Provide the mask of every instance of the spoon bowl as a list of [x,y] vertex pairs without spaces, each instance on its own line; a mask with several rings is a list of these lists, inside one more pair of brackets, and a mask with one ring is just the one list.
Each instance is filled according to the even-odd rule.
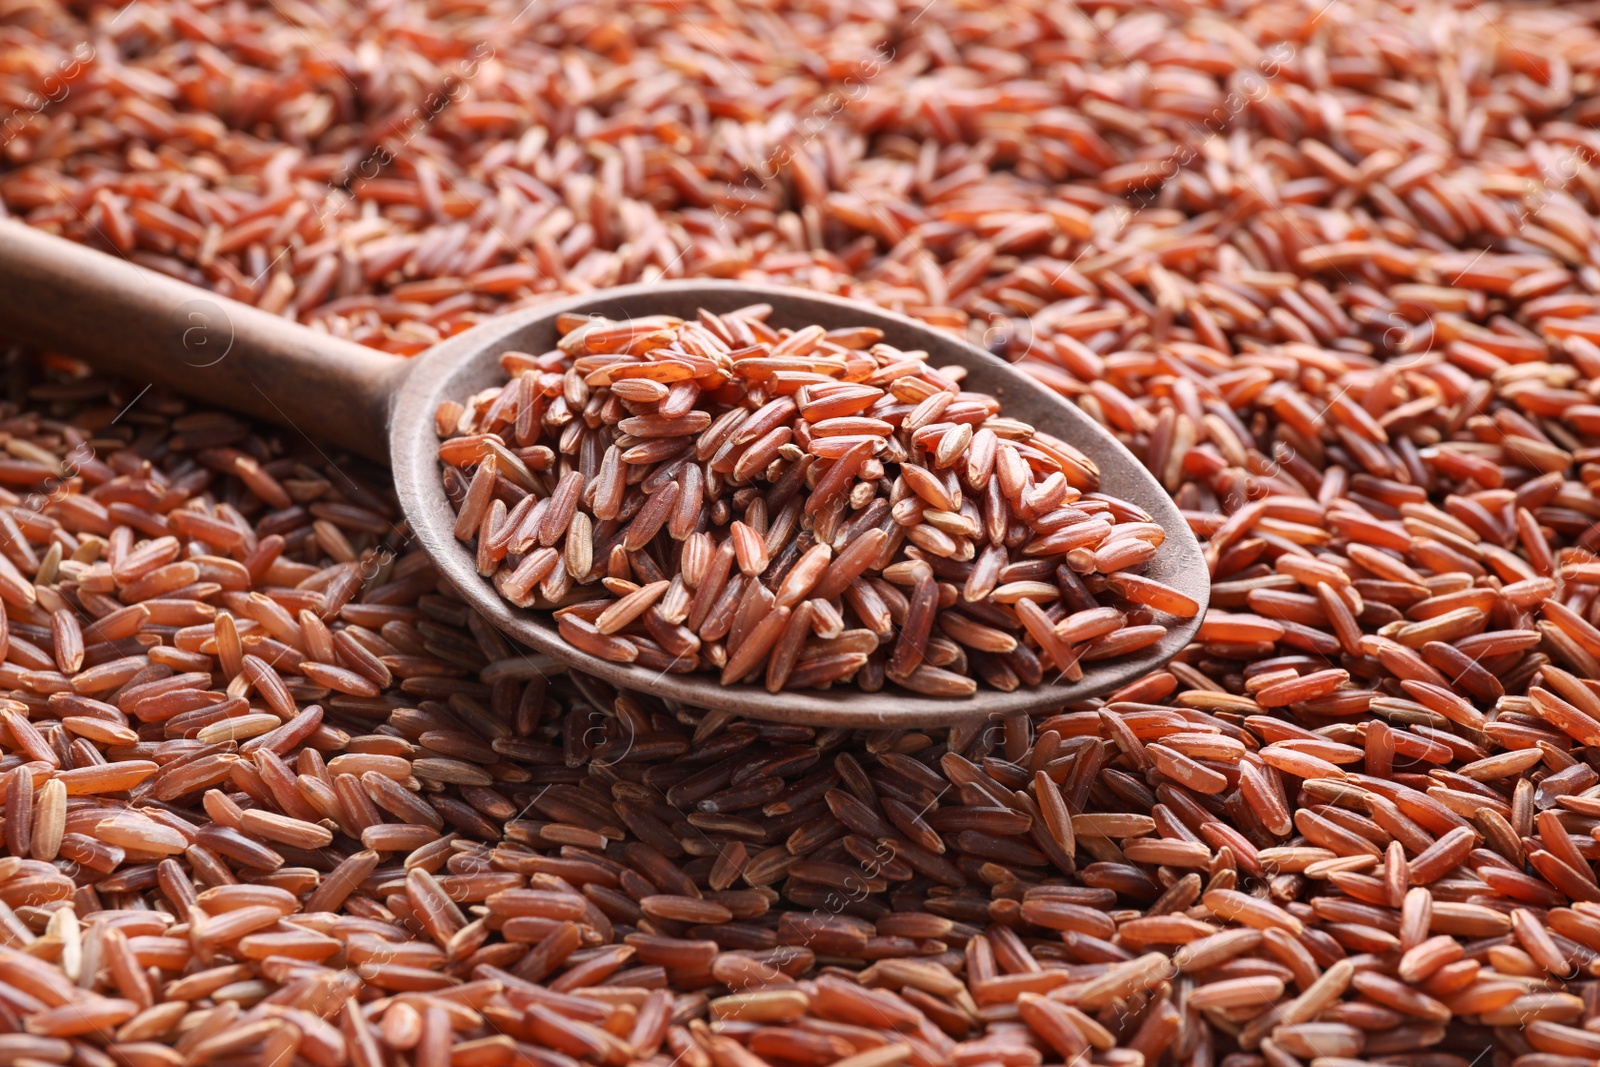
[[[965,342],[912,319],[858,302],[802,290],[722,281],[683,281],[621,287],[546,303],[489,320],[408,360],[376,352],[36,230],[0,222],[0,333],[68,352],[104,369],[288,426],[322,449],[325,443],[390,463],[404,516],[439,571],[470,605],[516,641],[620,688],[750,717],[808,725],[880,729],[925,727],[1049,709],[1105,694],[1163,665],[1187,645],[1199,627],[1209,595],[1209,575],[1198,542],[1166,491],[1125,447],[1083,412],[1021,371]],[[604,660],[574,649],[559,636],[553,614],[514,607],[477,573],[473,551],[453,536],[455,516],[443,488],[434,415],[438,405],[505,382],[498,357],[507,350],[543,352],[556,347],[558,315],[575,314],[617,319],[664,314],[692,319],[700,308],[719,313],[756,303],[771,304],[774,327],[877,327],[895,348],[928,351],[931,364],[963,366],[967,388],[996,396],[1006,415],[1031,423],[1078,448],[1099,467],[1103,489],[1146,510],[1167,534],[1145,574],[1193,598],[1201,607],[1192,619],[1166,618],[1168,632],[1152,646],[1114,659],[1083,664],[1082,680],[1001,691],[982,688],[965,698],[930,697],[892,688],[871,694],[845,685],[830,690],[769,692],[755,685],[724,686],[710,673],[676,674]]]

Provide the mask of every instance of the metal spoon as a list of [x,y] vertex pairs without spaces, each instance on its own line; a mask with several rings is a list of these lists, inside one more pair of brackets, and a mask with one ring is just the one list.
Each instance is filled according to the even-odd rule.
[[[15,222],[0,222],[0,336],[56,348],[135,382],[145,381],[297,430],[319,448],[346,449],[391,465],[403,514],[437,568],[471,605],[508,635],[562,663],[624,688],[695,706],[784,722],[877,729],[920,727],[1052,708],[1114,690],[1164,664],[1191,641],[1208,602],[1209,572],[1196,538],[1164,489],[1127,449],[1081,411],[1012,366],[931,327],[869,305],[795,289],[712,281],[671,282],[623,287],[553,302],[495,318],[407,360],[368,349]],[[928,351],[932,364],[966,367],[968,388],[999,397],[1006,413],[1074,444],[1099,466],[1104,490],[1141,507],[1166,530],[1166,539],[1145,574],[1197,600],[1201,609],[1193,619],[1173,619],[1163,640],[1128,656],[1085,664],[1081,681],[1002,691],[981,688],[969,698],[935,698],[893,689],[869,694],[844,685],[831,690],[769,692],[755,685],[721,686],[714,674],[664,674],[641,666],[614,664],[575,650],[559,637],[553,616],[508,604],[476,570],[473,552],[451,534],[455,517],[442,487],[433,414],[441,400],[460,399],[505,380],[497,358],[506,350],[541,352],[554,348],[559,313],[595,314],[616,320],[663,313],[691,319],[701,307],[717,313],[759,302],[771,304],[773,326],[878,327],[892,346]]]

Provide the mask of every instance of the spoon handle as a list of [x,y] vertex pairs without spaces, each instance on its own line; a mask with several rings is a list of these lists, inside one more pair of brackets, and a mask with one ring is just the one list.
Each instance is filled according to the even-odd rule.
[[106,254],[13,221],[0,221],[0,332],[7,340],[41,345],[71,355],[131,381],[136,389],[148,383],[288,427],[324,449],[333,446],[386,462],[387,423],[391,399],[410,362],[312,329],[167,276],[116,254]]

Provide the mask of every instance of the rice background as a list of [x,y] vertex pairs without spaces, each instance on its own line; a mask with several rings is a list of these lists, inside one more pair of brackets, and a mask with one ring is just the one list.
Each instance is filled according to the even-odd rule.
[[1164,481],[1209,547],[1213,612],[1188,653],[1105,703],[969,729],[866,735],[741,723],[541,672],[444,592],[405,538],[381,486],[284,436],[49,362],[13,361],[0,474],[0,595],[6,611],[0,1052],[12,1062],[377,1064],[768,1063],[1177,1063],[1571,1067],[1598,1059],[1597,922],[1600,520],[1600,276],[1595,273],[1595,13],[1592,4],[1137,4],[171,4],[0,6],[0,200],[9,214],[352,339],[406,355],[496,312],[553,294],[664,276],[746,277],[860,296],[952,329],[1025,366],[1117,432]]

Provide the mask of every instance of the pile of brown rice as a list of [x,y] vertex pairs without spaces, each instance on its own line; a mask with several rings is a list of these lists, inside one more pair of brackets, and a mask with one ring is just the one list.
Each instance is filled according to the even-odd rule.
[[78,15],[24,0],[0,6],[0,200],[10,213],[359,341],[407,354],[508,306],[598,286],[676,276],[744,277],[862,296],[961,332],[1015,359],[1117,432],[1164,481],[1209,547],[1213,613],[1180,660],[1103,701],[970,729],[862,735],[739,722],[543,673],[439,588],[386,501],[346,463],[304,458],[230,419],[146,397],[56,368],[5,408],[0,521],[5,849],[0,875],[0,1056],[13,1063],[450,1065],[1045,1063],[1469,1067],[1492,1047],[1497,1065],[1572,1067],[1600,1062],[1600,607],[1600,175],[1593,166],[1600,37],[1589,5],[1286,0],[1269,3],[664,3],[137,4]]
[[981,681],[1000,690],[1085,677],[1082,663],[1129,655],[1165,637],[1170,616],[1194,619],[1198,601],[1143,574],[1167,535],[1144,509],[1102,490],[1098,467],[1077,448],[1006,413],[997,396],[964,389],[965,367],[930,365],[927,352],[888,346],[877,328],[773,327],[765,303],[696,317],[642,316],[619,322],[573,314],[558,317],[559,347],[540,355],[511,351],[499,357],[508,382],[440,404],[435,414],[444,489],[455,514],[454,536],[473,545],[478,572],[518,607],[553,611],[562,639],[585,654],[664,672],[718,671],[723,685],[755,680],[771,692],[845,684],[875,693],[890,685],[938,698],[970,696]]

